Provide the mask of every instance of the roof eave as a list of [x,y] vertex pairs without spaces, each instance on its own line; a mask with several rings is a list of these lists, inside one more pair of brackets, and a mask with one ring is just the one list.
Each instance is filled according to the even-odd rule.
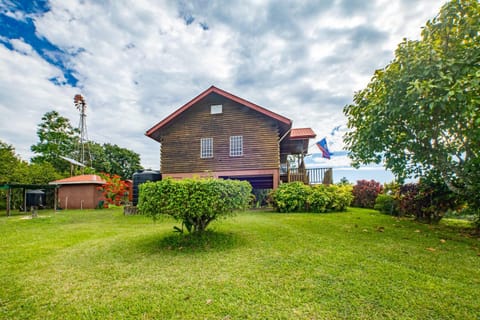
[[289,140],[298,140],[313,139],[317,136],[315,135],[305,135],[303,136],[297,136],[293,138],[289,138]]
[[53,181],[55,182],[51,182],[48,184],[55,185],[70,185],[87,184],[92,184],[103,185],[107,183],[104,180],[103,182],[99,181],[87,181],[63,182],[57,182]]

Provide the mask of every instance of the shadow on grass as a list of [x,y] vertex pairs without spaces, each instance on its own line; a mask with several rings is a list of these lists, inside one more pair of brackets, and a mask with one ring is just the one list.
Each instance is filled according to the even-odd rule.
[[245,241],[240,237],[233,233],[208,230],[200,234],[184,234],[174,233],[166,235],[151,236],[143,239],[138,243],[141,249],[146,253],[150,253],[154,254],[159,253],[183,253],[190,254],[210,252],[216,252],[230,250],[243,245]]

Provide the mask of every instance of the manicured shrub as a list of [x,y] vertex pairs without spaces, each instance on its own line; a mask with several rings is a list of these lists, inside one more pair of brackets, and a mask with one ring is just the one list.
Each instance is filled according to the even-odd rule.
[[328,187],[322,184],[312,187],[310,191],[308,197],[307,195],[308,210],[312,212],[321,213],[326,212],[331,203],[333,199],[334,195]]
[[335,211],[343,211],[349,206],[353,198],[351,191],[352,187],[349,185],[325,185],[307,186],[300,182],[284,183],[277,189],[272,192],[270,199],[273,206],[278,212],[314,212],[319,213]]
[[374,208],[376,198],[383,190],[383,186],[378,182],[374,180],[359,180],[353,188],[352,192],[354,197],[352,205],[356,207],[370,208]]
[[281,184],[278,188],[271,193],[270,201],[275,209],[279,212],[305,212],[307,209],[307,198],[311,191],[310,187],[306,185],[301,182],[292,182],[290,183],[285,183]]
[[179,180],[167,179],[156,182],[149,182],[139,185],[139,199],[138,208],[141,213],[150,216],[155,220],[162,214],[169,215],[177,220],[182,222],[182,228],[175,227],[176,230],[182,232],[184,227],[190,232],[203,232],[209,224],[216,219],[232,215],[235,210],[241,210],[246,209],[252,199],[251,192],[251,186],[247,181],[226,180],[209,178],[207,179],[187,179]]
[[349,206],[350,206],[354,198],[352,191],[353,186],[348,184],[344,184],[340,185],[331,185],[326,188],[330,189],[333,195],[331,203],[329,205],[329,211],[344,211]]

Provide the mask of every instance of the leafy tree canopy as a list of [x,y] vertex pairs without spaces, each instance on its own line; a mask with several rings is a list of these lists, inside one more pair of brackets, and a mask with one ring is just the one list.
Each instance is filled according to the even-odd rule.
[[14,147],[5,143],[0,140],[0,183],[42,184],[46,184],[52,181],[65,177],[58,172],[57,172],[53,166],[49,163],[28,164],[27,162],[20,159],[15,153]]
[[13,169],[17,167],[22,161],[15,153],[14,147],[0,140],[0,183],[6,183],[12,181]]
[[352,130],[344,137],[354,165],[383,162],[401,179],[408,177],[433,176],[441,178],[451,190],[466,197],[471,205],[480,208],[480,3],[475,0],[454,0],[445,4],[436,18],[426,23],[419,41],[405,40],[399,44],[393,61],[382,70],[377,70],[366,88],[355,94],[353,103],[344,108],[344,112],[348,118],[348,127]]
[[[80,160],[79,152],[80,146],[78,129],[74,129],[70,123],[69,119],[62,116],[56,111],[49,111],[42,117],[42,121],[38,126],[37,134],[39,138],[39,142],[35,145],[31,145],[31,150],[37,155],[31,159],[32,163],[39,164],[49,163],[59,172],[65,173],[70,172],[70,164],[60,156],[68,157],[73,159]],[[131,179],[134,173],[141,168],[139,154],[127,149],[114,144],[107,143],[101,144],[94,142],[88,142],[85,146],[85,150],[88,154],[86,163],[87,167],[84,171],[90,173],[101,172],[118,175],[123,179]],[[91,157],[91,163],[88,161]]]
[[32,162],[37,164],[49,162],[58,172],[68,172],[70,169],[70,164],[60,156],[71,157],[78,142],[78,131],[71,126],[69,119],[62,116],[56,111],[51,111],[44,114],[42,121],[38,126],[37,134],[39,138],[39,142],[35,145],[31,145],[31,150],[38,155],[31,159]]
[[116,175],[120,176],[122,180],[131,179],[133,175],[137,170],[142,169],[140,162],[140,155],[128,149],[119,146],[115,144],[106,143],[102,145],[95,142],[89,142],[89,149],[92,159],[92,167],[98,172],[103,172],[112,175]]

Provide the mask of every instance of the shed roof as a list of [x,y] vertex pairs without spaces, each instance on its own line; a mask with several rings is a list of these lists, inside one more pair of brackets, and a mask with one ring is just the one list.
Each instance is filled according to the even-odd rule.
[[102,185],[106,183],[107,182],[100,177],[100,176],[92,174],[88,175],[80,175],[62,179],[53,181],[54,182],[50,182],[50,184],[62,185],[75,184],[97,184]]
[[292,140],[306,139],[315,138],[316,136],[315,132],[310,128],[295,128],[291,130],[289,139]]
[[195,104],[212,93],[215,93],[219,95],[243,105],[264,115],[278,121],[284,125],[291,127],[292,121],[289,119],[246,100],[216,87],[212,86],[206,90],[193,99],[159,122],[154,126],[147,131],[145,134],[153,139],[156,139],[153,135],[156,131],[162,128],[168,124],[182,113],[187,110]]

